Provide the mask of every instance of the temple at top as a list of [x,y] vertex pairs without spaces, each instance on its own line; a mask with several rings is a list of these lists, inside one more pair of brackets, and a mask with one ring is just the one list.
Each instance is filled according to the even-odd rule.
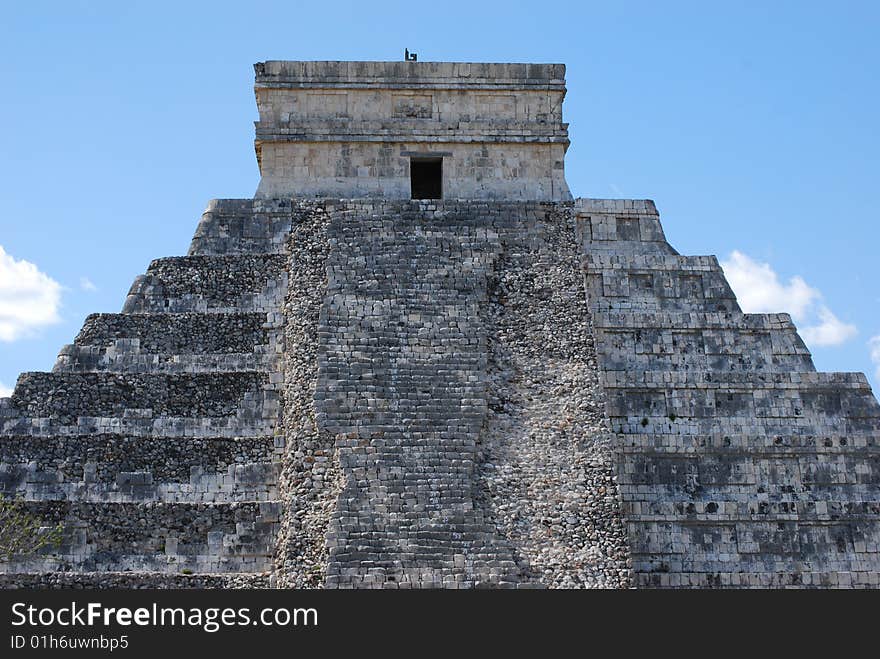
[[562,105],[566,90],[564,64],[417,62],[266,61],[255,65],[255,91],[259,114],[254,142],[261,176],[256,198],[311,197],[408,199],[571,200],[564,174],[564,157],[569,143],[567,126],[562,119]]

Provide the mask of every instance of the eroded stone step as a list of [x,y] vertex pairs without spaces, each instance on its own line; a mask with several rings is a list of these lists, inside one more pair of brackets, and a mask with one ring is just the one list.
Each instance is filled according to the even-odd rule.
[[290,232],[292,219],[292,204],[290,200],[216,199],[211,201],[202,216],[190,246],[189,255],[220,255],[243,254],[284,253]]
[[282,349],[279,333],[282,322],[280,311],[276,313],[197,313],[91,314],[73,343],[62,348],[52,370],[57,373],[72,372],[183,373],[276,370]]
[[282,254],[262,254],[256,255],[203,256],[172,257],[154,260],[145,274],[137,277],[130,290],[122,311],[126,313],[230,311],[235,312],[273,312],[278,311],[286,282],[286,256]]
[[260,371],[267,372],[273,369],[277,358],[274,354],[265,351],[227,354],[160,354],[140,353],[135,346],[130,345],[108,348],[65,346],[60,353],[53,368],[52,373],[87,373],[100,372],[134,374],[217,373],[247,372]]
[[36,555],[18,559],[0,565],[0,571],[12,572],[69,571],[140,571],[178,573],[185,569],[203,573],[234,572],[264,572],[270,569],[276,528],[280,513],[280,502],[259,502],[204,504],[160,503],[104,503],[39,501],[24,501],[21,506],[48,526],[60,524],[63,530],[61,547],[48,547]]
[[281,324],[280,312],[272,314],[258,313],[165,313],[143,314],[92,314],[87,317],[73,344],[78,347],[115,348],[121,352],[128,351],[138,353],[163,354],[229,354],[251,352],[255,346],[269,345],[271,330]]
[[269,377],[267,373],[251,372],[197,374],[122,374],[104,373],[50,373],[30,372],[20,375],[11,400],[12,405],[23,416],[34,418],[56,418],[59,423],[73,423],[79,417],[100,417],[121,416],[128,411],[137,411],[136,415],[160,416],[215,417],[233,416],[250,399],[263,398],[272,391],[263,391],[269,384]]
[[152,501],[192,503],[246,501],[268,501],[278,498],[278,476],[284,440],[271,437],[249,438],[149,438],[120,435],[95,435],[79,437],[40,437],[22,436],[0,437],[0,492],[9,497],[20,497],[31,500],[58,500],[104,502]]
[[0,588],[5,589],[34,588],[38,589],[55,588],[96,590],[117,588],[127,589],[264,589],[273,587],[269,572],[259,573],[193,574],[136,571],[116,572],[107,572],[53,572],[0,574]]

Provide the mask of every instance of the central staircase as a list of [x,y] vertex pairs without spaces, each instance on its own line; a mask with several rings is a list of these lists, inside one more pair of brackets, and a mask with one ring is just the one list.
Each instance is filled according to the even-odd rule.
[[334,215],[329,228],[328,288],[319,328],[317,416],[320,425],[335,435],[345,482],[330,524],[328,587],[394,587],[402,583],[424,587],[516,586],[526,576],[477,495],[477,441],[487,415],[487,331],[481,320],[481,306],[487,303],[487,275],[500,248],[495,233],[471,220],[447,214],[435,218],[430,206],[420,209],[411,204],[397,212],[364,215],[355,210]]

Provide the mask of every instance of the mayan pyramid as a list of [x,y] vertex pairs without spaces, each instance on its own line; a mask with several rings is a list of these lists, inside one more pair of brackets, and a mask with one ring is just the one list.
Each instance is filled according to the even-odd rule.
[[120,313],[90,315],[72,344],[62,348],[52,372],[22,373],[10,398],[0,399],[0,493],[21,499],[32,514],[65,530],[62,545],[0,564],[1,586],[442,588],[709,587],[880,587],[880,407],[862,373],[818,373],[788,314],[742,314],[715,256],[681,256],[666,242],[654,202],[572,198],[563,175],[569,130],[562,120],[565,66],[556,64],[271,61],[256,64],[256,154],[262,178],[254,199],[210,201],[186,255],[157,259],[134,282]]

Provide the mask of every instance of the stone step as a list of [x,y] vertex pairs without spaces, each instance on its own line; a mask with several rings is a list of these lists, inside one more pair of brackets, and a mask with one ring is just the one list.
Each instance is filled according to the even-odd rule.
[[274,540],[282,505],[278,501],[207,504],[159,503],[102,503],[55,501],[24,501],[21,506],[47,526],[62,524],[63,538],[60,547],[48,547],[35,555],[0,564],[0,572],[79,571],[91,572],[132,570],[178,574],[184,569],[202,573],[243,572],[265,572],[271,568]]
[[658,312],[620,311],[600,311],[591,315],[595,328],[612,329],[640,328],[664,330],[668,329],[681,330],[692,330],[703,329],[741,331],[771,331],[792,330],[796,329],[789,314],[783,313],[702,312]]
[[729,435],[765,433],[770,436],[794,433],[817,435],[836,433],[852,436],[868,433],[872,435],[880,431],[880,420],[876,417],[843,417],[816,413],[797,417],[788,417],[783,414],[776,417],[757,418],[746,414],[738,415],[726,414],[714,416],[685,418],[679,417],[634,415],[625,417],[611,417],[612,429],[619,434],[648,437],[660,434],[677,434],[686,438],[693,436],[699,437],[725,433]]
[[110,348],[70,345],[63,347],[52,369],[52,373],[88,373],[99,372],[137,374],[153,374],[238,372],[259,371],[266,372],[273,370],[278,357],[263,350],[246,353],[208,354],[163,354],[140,353],[135,338],[134,342],[126,340]]
[[16,435],[34,437],[48,437],[61,436],[75,438],[100,434],[123,434],[134,437],[147,438],[210,437],[235,438],[239,437],[252,438],[274,433],[278,424],[278,396],[273,392],[271,397],[246,395],[243,407],[230,416],[208,417],[178,416],[153,416],[151,410],[127,410],[123,416],[56,416],[33,418],[22,414],[20,410],[11,405],[11,399],[0,399],[0,436]]
[[0,574],[0,589],[87,589],[91,590],[114,589],[264,589],[273,587],[269,572],[257,573],[233,573],[193,574],[137,571],[113,572],[25,572]]
[[578,236],[586,254],[594,254],[598,252],[644,254],[648,253],[674,255],[678,254],[666,241],[657,211],[653,205],[627,208],[604,208],[593,200],[584,200],[578,199],[574,205],[576,217]]
[[692,424],[724,418],[752,419],[755,425],[769,428],[788,419],[795,427],[812,424],[824,429],[837,427],[848,432],[856,430],[869,430],[880,423],[880,408],[863,373],[778,373],[766,374],[731,372],[711,373],[646,371],[642,373],[615,371],[602,374],[607,397],[606,411],[616,425],[624,418],[629,425],[640,421],[646,432],[662,432],[668,426],[684,432]]
[[289,200],[217,199],[211,201],[202,216],[194,235],[188,255],[219,255],[284,253],[286,246],[286,241],[290,233],[292,219],[291,204]]
[[880,544],[880,524],[877,520],[877,512],[866,514],[847,514],[843,520],[777,520],[745,519],[720,523],[713,520],[698,519],[628,522],[634,570],[638,573],[702,573],[727,572],[759,561],[761,572],[781,573],[812,572],[844,573],[861,572],[861,579],[866,579],[872,563],[871,555],[876,553]]
[[606,372],[636,370],[666,372],[721,373],[731,372],[776,374],[781,373],[815,373],[811,355],[795,332],[733,330],[729,331],[711,330],[620,330],[596,329],[599,350]]
[[654,201],[650,199],[618,198],[577,198],[573,205],[579,215],[587,214],[642,215],[660,217]]
[[603,374],[607,399],[606,410],[617,432],[641,434],[676,432],[685,434],[717,432],[725,423],[730,432],[785,434],[793,432],[822,434],[835,431],[848,434],[872,431],[880,426],[880,407],[862,373],[780,373],[767,375],[750,373],[666,373],[650,371],[643,373],[612,372]]
[[[870,568],[852,572],[814,570],[812,566],[806,564],[795,571],[783,572],[747,572],[735,571],[736,565],[728,565],[722,570],[714,572],[671,572],[667,569],[661,572],[636,573],[634,580],[636,588],[716,589],[819,589],[842,588],[877,589],[880,585],[880,574]],[[648,568],[654,567],[648,564]]]
[[809,350],[799,336],[788,314],[688,313],[648,313],[605,312],[594,315],[594,322],[598,347],[605,371],[643,371],[692,372],[810,372],[815,371]]
[[598,313],[626,312],[741,312],[732,290],[714,256],[620,255],[589,254],[584,257],[587,296],[594,311]]
[[611,418],[611,424],[614,431],[620,434],[650,437],[659,434],[678,434],[684,436],[703,436],[722,433],[733,435],[765,433],[769,435],[792,433],[801,433],[805,435],[825,434],[835,432],[851,435],[880,432],[880,417],[853,417],[823,414],[819,412],[805,414],[800,416],[787,416],[784,410],[779,416],[758,418],[747,413],[737,414],[727,413],[702,417],[677,417],[673,420],[667,416],[648,416],[641,414]]
[[776,434],[754,433],[718,433],[699,436],[685,436],[675,433],[654,432],[648,439],[643,435],[622,436],[618,438],[617,451],[625,455],[629,453],[668,454],[674,456],[680,454],[694,457],[702,455],[713,456],[746,452],[757,455],[795,455],[838,454],[874,452],[880,447],[880,431],[847,434],[836,428],[824,432],[814,433],[781,432]]
[[278,370],[276,363],[282,349],[279,338],[281,314],[247,313],[151,313],[147,314],[91,314],[73,344],[62,347],[52,372],[198,373],[203,372],[271,371]]
[[[750,452],[691,455],[650,452],[649,448],[622,454],[623,460],[619,470],[619,481],[628,505],[649,504],[645,511],[673,501],[733,502],[738,506],[749,506],[753,512],[759,511],[761,506],[794,501],[822,501],[830,506],[833,501],[880,501],[880,449],[834,453],[764,453]],[[759,486],[762,497],[755,496]]]
[[871,393],[871,388],[865,375],[859,372],[820,372],[754,373],[678,371],[663,374],[650,371],[642,372],[623,372],[613,371],[606,374],[603,384],[610,389],[625,388],[666,388],[671,389],[697,387],[707,389],[732,388],[747,388],[758,389],[771,388],[788,389],[813,388],[835,390],[857,390]]
[[270,344],[271,330],[280,327],[282,320],[278,312],[272,314],[258,313],[204,313],[92,314],[87,317],[73,344],[78,347],[116,348],[119,352],[130,351],[134,353],[159,354],[229,354],[250,352],[257,346],[266,346]]
[[193,503],[272,500],[278,497],[278,474],[285,441],[271,437],[247,438],[200,438],[186,437],[154,438],[134,437],[116,434],[75,437],[43,437],[21,436],[0,437],[0,494],[32,500],[60,500],[102,502],[153,501]]
[[326,585],[333,587],[380,587],[407,584],[411,587],[439,587],[458,578],[472,587],[478,582],[515,584],[524,580],[524,570],[476,500],[476,438],[486,416],[486,330],[479,318],[479,304],[488,298],[488,274],[498,249],[497,234],[451,216],[435,217],[418,206],[400,213],[336,218],[328,227],[332,250],[327,262],[328,288],[319,324],[318,387],[315,404],[319,426],[334,433],[346,484],[338,498],[328,535],[329,559]]
[[61,423],[73,423],[79,417],[120,417],[128,413],[143,417],[232,417],[244,407],[254,407],[265,400],[278,399],[266,373],[254,372],[176,374],[53,373],[26,372],[19,377],[11,401],[21,415],[32,418],[52,418]]
[[612,273],[622,275],[628,272],[673,273],[710,273],[723,272],[716,256],[712,255],[649,254],[611,254],[605,253],[591,254],[583,255],[583,264],[587,273]]
[[[694,521],[700,520],[720,524],[739,521],[824,521],[838,519],[875,516],[880,514],[880,484],[874,477],[868,482],[860,482],[820,483],[802,482],[796,479],[789,483],[774,481],[762,482],[767,498],[761,501],[754,498],[755,482],[702,487],[694,494],[690,485],[675,487],[668,485],[661,500],[656,489],[653,495],[638,497],[628,491],[622,504],[622,512],[627,516],[642,523],[661,521],[673,517]],[[621,481],[621,490],[637,487],[635,483]],[[774,464],[774,470],[784,471]]]
[[286,280],[285,268],[287,257],[281,254],[262,254],[258,255],[200,256],[172,257],[154,260],[145,274],[136,277],[123,308],[123,313],[188,312],[226,311],[235,312],[277,312],[280,307]]

